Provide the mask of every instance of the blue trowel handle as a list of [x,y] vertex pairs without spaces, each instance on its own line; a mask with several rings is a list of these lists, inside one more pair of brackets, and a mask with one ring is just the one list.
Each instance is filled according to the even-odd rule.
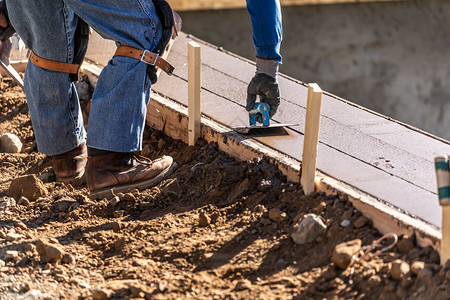
[[270,108],[268,104],[261,102],[257,102],[259,103],[255,103],[253,109],[249,112],[250,126],[255,125],[256,125],[255,115],[258,113],[261,113],[263,121],[263,126],[269,126],[269,112]]

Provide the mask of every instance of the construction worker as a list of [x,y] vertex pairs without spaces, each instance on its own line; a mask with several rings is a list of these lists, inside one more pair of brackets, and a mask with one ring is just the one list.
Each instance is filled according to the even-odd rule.
[[[164,156],[153,161],[133,154],[141,149],[147,104],[149,100],[151,84],[156,82],[156,66],[171,74],[173,67],[160,57],[173,34],[178,19],[164,0],[137,0],[133,1],[111,0],[56,0],[46,1],[24,0],[0,0],[1,11],[0,22],[3,33],[0,38],[3,42],[8,36],[11,28],[15,29],[32,53],[25,75],[24,86],[37,144],[38,151],[53,156],[54,171],[58,180],[76,185],[82,183],[85,174],[91,198],[96,199],[111,196],[115,193],[154,186],[173,172],[177,165],[170,156]],[[279,0],[247,0],[248,10],[251,16],[254,42],[257,56],[257,73],[248,86],[248,110],[258,95],[271,106],[271,116],[275,113],[279,103],[279,95],[276,77],[279,63],[281,59],[279,52],[281,37],[281,16]],[[104,38],[114,40],[119,49],[101,73],[91,102],[87,135],[83,124],[82,113],[73,81],[77,80],[77,73],[86,51],[89,33],[89,25]]]

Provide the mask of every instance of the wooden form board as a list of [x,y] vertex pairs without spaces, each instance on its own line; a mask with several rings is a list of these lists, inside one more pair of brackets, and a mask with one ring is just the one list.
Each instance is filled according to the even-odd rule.
[[195,145],[196,140],[200,137],[200,133],[201,129],[200,127],[201,121],[200,119],[201,115],[201,47],[196,42],[192,41],[188,43],[188,89],[188,99],[189,121],[188,129],[189,133],[189,139],[188,144],[191,146]]
[[306,195],[310,195],[314,190],[317,159],[317,154],[319,138],[320,120],[322,97],[323,92],[317,84],[313,83],[314,84],[308,84],[308,91],[306,115],[302,161],[301,184]]
[[[184,11],[187,10],[200,10],[221,9],[242,8],[246,6],[246,1],[242,0],[178,0],[167,0],[174,10]],[[324,4],[352,3],[369,2],[382,2],[393,1],[391,0],[280,0],[281,5],[306,5],[317,4],[315,5]],[[407,1],[405,0],[396,0],[399,1]]]

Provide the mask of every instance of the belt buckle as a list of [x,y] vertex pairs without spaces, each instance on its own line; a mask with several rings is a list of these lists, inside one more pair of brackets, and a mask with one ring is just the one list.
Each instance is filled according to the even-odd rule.
[[147,52],[150,53],[155,54],[147,50],[144,50],[142,55],[140,59],[140,61],[150,65],[155,66],[157,60],[159,56],[159,54],[156,54],[156,56],[153,63],[149,62],[145,60],[144,59]]

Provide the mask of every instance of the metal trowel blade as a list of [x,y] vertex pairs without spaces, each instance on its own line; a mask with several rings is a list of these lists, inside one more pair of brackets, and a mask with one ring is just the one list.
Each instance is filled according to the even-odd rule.
[[242,127],[237,127],[233,128],[233,130],[241,134],[247,134],[251,131],[260,130],[266,130],[276,128],[287,127],[292,126],[296,126],[300,124],[272,124],[268,126],[265,126],[261,124],[256,124],[258,125],[254,125]]

